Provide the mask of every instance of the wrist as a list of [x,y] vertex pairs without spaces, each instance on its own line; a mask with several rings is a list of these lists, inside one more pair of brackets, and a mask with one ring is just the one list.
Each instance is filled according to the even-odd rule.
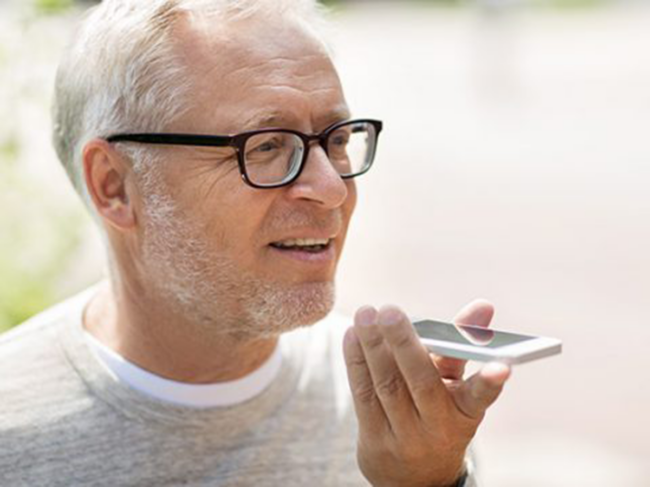
[[465,457],[460,469],[454,475],[447,478],[452,480],[431,484],[430,487],[476,487],[475,483],[470,480],[473,479],[473,463],[471,453],[467,453]]
[[[461,461],[460,466],[455,468],[453,472],[451,472],[443,477],[440,477],[438,481],[429,485],[429,487],[465,487],[469,476],[470,477],[471,463],[466,454]],[[470,487],[469,483],[466,487]]]
[[431,484],[430,487],[465,487],[468,476],[468,472],[464,469],[458,476],[456,476],[454,481],[441,483]]
[[467,470],[465,468],[455,483],[451,484],[451,486],[449,487],[465,487],[469,475]]

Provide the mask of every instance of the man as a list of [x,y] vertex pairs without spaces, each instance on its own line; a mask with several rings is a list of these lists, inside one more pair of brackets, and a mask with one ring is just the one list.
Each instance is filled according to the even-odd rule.
[[[110,260],[111,279],[36,317],[0,338],[0,485],[108,485],[332,485],[423,486],[475,485],[466,450],[489,405],[495,400],[509,374],[508,367],[493,365],[463,381],[463,362],[430,356],[418,341],[405,314],[398,307],[360,308],[351,327],[345,318],[326,317],[334,304],[334,276],[356,200],[355,177],[370,169],[382,122],[351,118],[338,77],[319,34],[319,10],[309,1],[106,0],[86,17],[60,67],[55,96],[55,146],[62,162],[101,228]],[[488,303],[474,302],[457,319],[488,326],[493,311]]]

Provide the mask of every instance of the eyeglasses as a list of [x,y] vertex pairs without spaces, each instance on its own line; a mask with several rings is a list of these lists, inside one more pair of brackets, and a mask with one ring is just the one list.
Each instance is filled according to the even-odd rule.
[[383,126],[381,121],[367,119],[343,121],[332,125],[319,134],[307,134],[288,129],[265,129],[250,131],[231,136],[158,133],[115,134],[106,138],[108,142],[130,142],[151,144],[214,147],[232,147],[236,152],[241,175],[244,181],[252,187],[264,189],[281,187],[293,183],[300,175],[308,158],[312,142],[318,142],[328,157],[333,167],[343,179],[349,179],[366,173],[372,165],[375,158],[378,136]]

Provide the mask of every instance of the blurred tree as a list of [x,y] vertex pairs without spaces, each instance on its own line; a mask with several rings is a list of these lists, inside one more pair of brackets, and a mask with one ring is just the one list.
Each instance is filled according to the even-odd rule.
[[60,13],[68,9],[74,4],[74,0],[35,0],[35,6],[38,12],[46,14],[55,14]]
[[48,198],[42,198],[47,191],[40,182],[29,177],[19,164],[20,146],[18,139],[10,136],[0,142],[0,208],[4,208],[0,215],[0,257],[0,332],[20,323],[48,306],[59,297],[57,291],[60,277],[81,240],[83,217],[81,213],[46,202]]

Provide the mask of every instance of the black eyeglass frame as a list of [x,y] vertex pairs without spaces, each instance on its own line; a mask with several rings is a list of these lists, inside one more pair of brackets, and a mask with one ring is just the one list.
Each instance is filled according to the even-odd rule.
[[[369,163],[359,172],[347,174],[341,174],[341,179],[350,179],[366,173],[373,165],[376,153],[378,138],[383,126],[383,122],[372,119],[355,119],[337,122],[318,134],[306,134],[296,130],[277,128],[271,128],[248,131],[234,135],[208,135],[173,133],[127,133],[108,136],[105,140],[111,143],[128,142],[162,145],[171,145],[213,147],[233,147],[236,153],[241,176],[245,183],[255,188],[264,189],[272,189],[289,185],[298,179],[303,170],[309,155],[310,147],[312,142],[318,142],[329,158],[327,143],[330,135],[335,131],[347,125],[366,123],[373,126],[375,139],[372,153],[369,159]],[[292,134],[300,138],[304,146],[304,151],[299,167],[295,173],[286,179],[278,183],[268,184],[261,184],[253,182],[248,175],[245,162],[245,147],[248,139],[254,136],[271,132],[276,132]]]

